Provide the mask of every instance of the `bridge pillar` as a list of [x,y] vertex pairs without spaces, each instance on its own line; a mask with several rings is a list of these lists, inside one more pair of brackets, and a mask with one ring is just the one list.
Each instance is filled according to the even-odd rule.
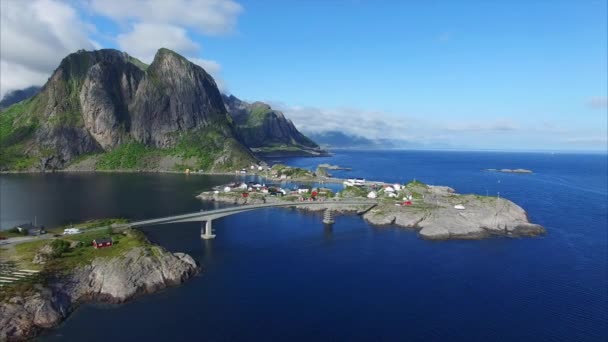
[[325,209],[323,219],[323,223],[329,225],[333,224],[335,222],[331,209]]
[[201,232],[201,237],[204,239],[212,239],[216,237],[214,236],[216,235],[212,234],[212,219],[211,221],[210,219],[206,221],[202,227]]

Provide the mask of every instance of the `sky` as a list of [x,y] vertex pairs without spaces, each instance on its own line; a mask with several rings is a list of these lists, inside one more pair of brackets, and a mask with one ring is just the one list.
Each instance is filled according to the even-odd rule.
[[414,1],[312,0],[308,1],[168,0],[2,0],[0,10],[0,96],[11,90],[44,84],[64,56],[79,49],[117,48],[149,63],[162,46],[177,51],[212,74],[222,91],[248,101],[263,101],[282,111],[304,132],[340,131],[373,139],[391,139],[425,148],[512,150],[551,150],[606,151],[608,147],[608,0]]

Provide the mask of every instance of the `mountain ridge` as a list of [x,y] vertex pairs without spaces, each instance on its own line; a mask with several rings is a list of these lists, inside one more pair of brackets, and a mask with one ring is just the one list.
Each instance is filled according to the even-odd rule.
[[274,109],[269,105],[263,102],[258,101],[250,103],[242,100],[233,95],[225,95],[224,93],[223,97],[226,108],[237,128],[237,132],[242,141],[257,154],[262,156],[285,155],[291,155],[314,156],[328,154],[319,145],[299,131],[291,120],[287,119],[282,112]]
[[[249,149],[239,141],[214,80],[204,69],[171,50],[160,48],[149,66],[121,51],[110,49],[88,51],[80,50],[65,57],[38,94],[8,108],[0,114],[0,145],[3,151],[0,157],[0,170],[46,170],[61,169],[90,154],[102,159],[117,151],[140,151],[135,155],[124,155],[129,160],[102,164],[111,170],[125,166],[141,169],[155,169],[159,167],[173,169],[193,168],[214,171],[231,169],[258,162]],[[172,165],[164,165],[161,160],[172,160]],[[137,148],[120,148],[131,144]]]

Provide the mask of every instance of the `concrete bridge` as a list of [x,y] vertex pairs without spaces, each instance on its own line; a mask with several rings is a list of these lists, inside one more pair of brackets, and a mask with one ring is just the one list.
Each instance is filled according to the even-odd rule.
[[326,207],[323,222],[327,224],[333,223],[333,216],[331,213],[332,208],[345,207],[349,207],[361,205],[367,207],[360,212],[365,212],[377,205],[377,201],[360,200],[344,201],[333,201],[314,202],[284,202],[261,204],[244,205],[220,209],[203,211],[178,215],[159,218],[137,221],[121,225],[121,227],[138,227],[154,225],[187,222],[194,222],[198,221],[205,222],[201,230],[201,237],[205,239],[211,239],[215,237],[212,231],[212,221],[219,218],[244,212],[253,210],[269,208],[292,207],[306,207],[321,206]]

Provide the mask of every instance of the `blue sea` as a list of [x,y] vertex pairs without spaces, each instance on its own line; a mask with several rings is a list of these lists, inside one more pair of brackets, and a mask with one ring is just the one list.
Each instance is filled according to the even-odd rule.
[[[502,196],[524,207],[531,221],[546,226],[547,235],[534,238],[494,238],[477,241],[428,241],[420,239],[415,231],[393,227],[372,227],[356,216],[340,216],[331,230],[323,226],[321,216],[284,209],[270,209],[240,214],[214,221],[217,238],[209,241],[200,240],[200,224],[186,223],[144,228],[150,238],[170,250],[190,253],[203,265],[203,273],[182,286],[145,296],[123,305],[86,304],[79,308],[63,325],[46,333],[41,340],[125,341],[130,340],[293,341],[605,341],[608,335],[607,249],[608,207],[607,154],[598,154],[407,151],[337,151],[329,158],[287,158],[273,161],[314,169],[320,162],[352,167],[353,171],[331,171],[337,177],[356,177],[402,183],[415,179],[430,184],[451,186],[459,192]],[[212,207],[193,198],[195,194],[234,177],[163,174],[53,174],[49,175],[0,175],[2,215],[0,225],[35,215],[50,225],[97,217],[118,216],[134,218],[162,216]],[[484,171],[489,168],[522,168],[534,170],[534,174],[508,174]]]

